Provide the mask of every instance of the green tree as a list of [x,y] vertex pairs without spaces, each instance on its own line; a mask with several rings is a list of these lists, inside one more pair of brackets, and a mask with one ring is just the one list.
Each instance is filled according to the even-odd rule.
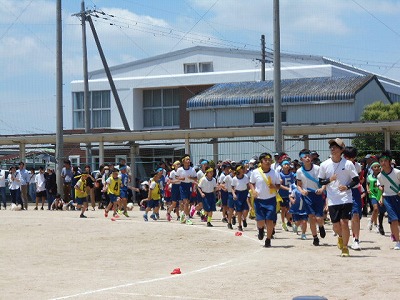
[[[383,102],[379,101],[365,107],[361,117],[361,121],[381,121],[400,120],[400,103],[388,104],[384,104]],[[384,148],[384,134],[382,130],[382,133],[364,134],[357,134],[357,137],[353,141],[353,145],[359,150],[359,154],[363,156],[368,153],[379,154]],[[394,156],[397,162],[400,162],[400,152],[397,150],[400,149],[400,136],[398,133],[394,134],[392,132],[391,137],[391,149]]]

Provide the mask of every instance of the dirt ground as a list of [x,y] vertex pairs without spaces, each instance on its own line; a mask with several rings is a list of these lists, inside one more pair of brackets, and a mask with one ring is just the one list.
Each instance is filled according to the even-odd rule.
[[[122,217],[114,222],[103,216],[103,210],[87,211],[88,219],[80,219],[77,211],[34,211],[31,206],[28,211],[0,210],[0,299],[229,299],[291,299],[297,296],[323,296],[329,299],[398,299],[400,292],[400,251],[393,250],[394,245],[389,238],[389,227],[385,219],[386,237],[366,230],[367,218],[362,218],[361,251],[350,251],[350,258],[341,258],[331,226],[327,225],[327,235],[319,247],[313,246],[309,233],[308,240],[302,240],[292,232],[282,231],[278,222],[276,233],[276,239],[272,240],[272,248],[263,248],[263,242],[258,240],[255,222],[250,220],[242,236],[235,236],[236,230],[229,230],[221,220],[221,214],[217,212],[213,221],[215,227],[207,228],[196,215],[193,226],[181,225],[178,221],[166,222],[164,210],[159,221],[144,222],[140,211],[135,207],[128,218]],[[182,273],[178,275],[169,274],[176,268],[180,268]]]

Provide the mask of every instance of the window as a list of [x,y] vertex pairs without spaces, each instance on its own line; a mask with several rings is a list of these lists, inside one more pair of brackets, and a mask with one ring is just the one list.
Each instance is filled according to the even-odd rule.
[[69,160],[71,161],[71,166],[80,166],[80,156],[78,155],[72,155],[74,156],[69,156]]
[[144,127],[175,127],[179,126],[179,112],[180,94],[179,89],[162,89],[158,90],[147,90],[143,91],[143,107]]
[[197,64],[195,63],[187,63],[189,64],[184,64],[184,72],[185,74],[190,73],[195,73],[199,72],[197,70]]
[[203,63],[199,63],[199,71],[202,72],[213,72],[213,66],[212,62],[205,62]]
[[[254,123],[257,124],[273,123],[274,121],[274,113],[272,112],[259,112],[254,114]],[[284,110],[282,113],[281,111],[282,117],[282,122],[286,122],[286,113]]]
[[[91,128],[107,128],[111,127],[111,106],[110,91],[91,91],[89,97],[90,101],[90,105],[89,107],[91,115]],[[76,129],[85,127],[84,97],[84,92],[74,92],[73,95],[73,128]]]

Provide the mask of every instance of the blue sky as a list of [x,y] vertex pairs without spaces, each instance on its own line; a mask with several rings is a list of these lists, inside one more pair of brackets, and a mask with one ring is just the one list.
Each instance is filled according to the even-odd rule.
[[[110,66],[192,46],[199,45],[260,50],[260,34],[266,34],[267,48],[272,48],[272,0],[85,0],[87,9],[97,9],[106,13],[105,18],[95,18],[95,25]],[[322,55],[400,81],[400,29],[399,25],[400,1],[388,0],[280,0],[281,33],[281,50],[288,53]],[[54,133],[56,128],[55,110],[56,96],[55,66],[56,58],[56,0],[0,0],[0,115],[0,134]],[[82,78],[81,28],[79,19],[71,15],[80,10],[81,0],[63,0],[63,37],[64,129],[70,129],[72,125],[70,81]],[[101,62],[88,27],[89,71],[102,68]]]

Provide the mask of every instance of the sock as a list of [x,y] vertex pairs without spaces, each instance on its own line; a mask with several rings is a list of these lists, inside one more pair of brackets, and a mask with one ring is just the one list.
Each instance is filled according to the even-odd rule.
[[313,235],[314,240],[315,239],[319,237],[317,235]]
[[211,222],[212,218],[213,217],[209,216],[207,218],[207,222]]

